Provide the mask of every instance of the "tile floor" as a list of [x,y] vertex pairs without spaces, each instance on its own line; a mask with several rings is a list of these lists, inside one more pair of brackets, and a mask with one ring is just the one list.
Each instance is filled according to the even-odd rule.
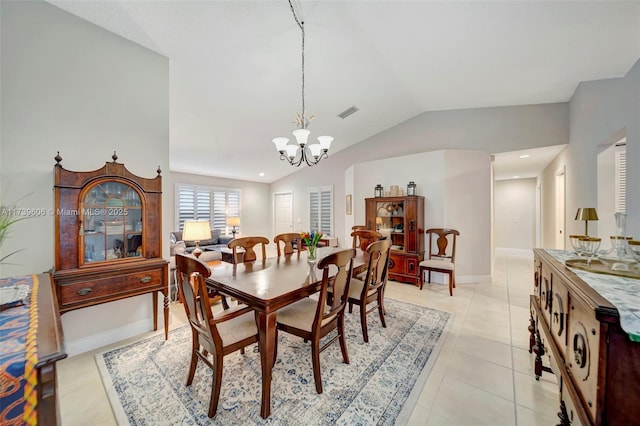
[[[533,267],[532,254],[517,254],[497,253],[495,262],[493,282],[484,284],[459,284],[451,298],[445,285],[427,284],[422,291],[412,285],[390,282],[386,296],[455,313],[448,336],[408,423],[412,425],[446,426],[505,425],[553,425],[557,423],[558,394],[555,376],[545,373],[539,382],[534,379],[531,356],[528,352],[528,298],[532,284]],[[58,363],[59,388],[62,423],[66,426],[93,424],[114,425],[115,421],[94,360],[94,354],[106,350],[101,349],[66,359]],[[182,324],[184,314],[176,309],[172,322],[174,326]],[[118,342],[114,347],[120,346],[125,342]]]

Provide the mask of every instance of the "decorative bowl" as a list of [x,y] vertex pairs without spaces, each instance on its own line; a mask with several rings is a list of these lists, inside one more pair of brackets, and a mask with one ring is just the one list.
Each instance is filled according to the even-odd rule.
[[629,252],[634,259],[635,261],[640,262],[640,240],[630,240],[626,242],[628,243]]

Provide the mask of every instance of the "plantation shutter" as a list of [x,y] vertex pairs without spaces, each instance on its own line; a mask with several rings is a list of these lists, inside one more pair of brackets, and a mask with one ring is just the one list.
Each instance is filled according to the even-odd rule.
[[[217,229],[223,234],[230,234],[231,230],[227,226],[227,217],[232,216],[240,216],[240,192],[236,190],[214,189],[213,192],[213,208],[212,229]],[[235,229],[238,230],[239,226]]]
[[315,232],[320,231],[327,235],[332,235],[333,215],[333,195],[332,186],[326,187],[313,187],[308,189],[309,213],[309,223],[310,231]]
[[615,212],[626,213],[626,168],[627,170],[626,161],[626,138],[623,142],[616,144],[615,153]]
[[217,229],[223,234],[229,234],[226,223],[228,216],[240,216],[240,191],[191,185],[178,184],[176,187],[176,216],[178,223],[178,229],[182,231],[185,220],[206,220],[210,221],[212,229]]
[[191,185],[177,185],[177,192],[176,201],[177,209],[178,229],[182,231],[185,220],[210,220],[210,193],[208,188]]

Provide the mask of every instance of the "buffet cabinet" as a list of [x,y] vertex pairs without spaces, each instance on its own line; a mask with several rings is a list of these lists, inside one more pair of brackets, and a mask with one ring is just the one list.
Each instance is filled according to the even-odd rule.
[[61,165],[62,159],[58,153],[54,170],[55,182],[55,270],[53,275],[60,313],[148,293],[153,295],[154,330],[157,330],[158,292],[164,296],[164,317],[165,339],[168,335],[169,309],[168,284],[168,262],[162,258],[161,227],[161,179],[159,167],[155,178],[142,178],[130,172],[118,161],[115,152],[110,163],[95,171],[81,172],[66,170]]
[[536,379],[546,372],[555,374],[559,384],[559,425],[625,425],[640,424],[640,343],[632,341],[627,333],[621,328],[619,311],[612,304],[546,250],[534,248],[534,290],[530,298],[530,309],[531,313],[529,329],[530,336],[529,351],[536,354],[534,364]]
[[366,225],[368,229],[378,231],[391,240],[391,247],[388,267],[389,279],[396,281],[419,285],[419,264],[424,258],[424,196],[407,196],[405,197],[384,197],[366,198]]

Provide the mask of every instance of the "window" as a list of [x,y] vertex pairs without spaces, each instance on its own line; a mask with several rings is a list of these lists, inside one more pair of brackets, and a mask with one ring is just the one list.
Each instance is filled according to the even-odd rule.
[[309,221],[310,231],[320,231],[327,235],[333,235],[332,229],[333,227],[333,190],[332,186],[326,186],[324,187],[312,187],[308,189],[309,215]]
[[176,214],[178,229],[182,231],[185,220],[209,220],[211,224],[212,229],[221,231],[220,233],[226,235],[231,233],[231,229],[227,225],[227,216],[240,216],[240,191],[236,189],[229,189],[192,185],[178,184],[176,187]]
[[615,145],[615,160],[614,164],[615,170],[615,212],[626,213],[626,138]]

